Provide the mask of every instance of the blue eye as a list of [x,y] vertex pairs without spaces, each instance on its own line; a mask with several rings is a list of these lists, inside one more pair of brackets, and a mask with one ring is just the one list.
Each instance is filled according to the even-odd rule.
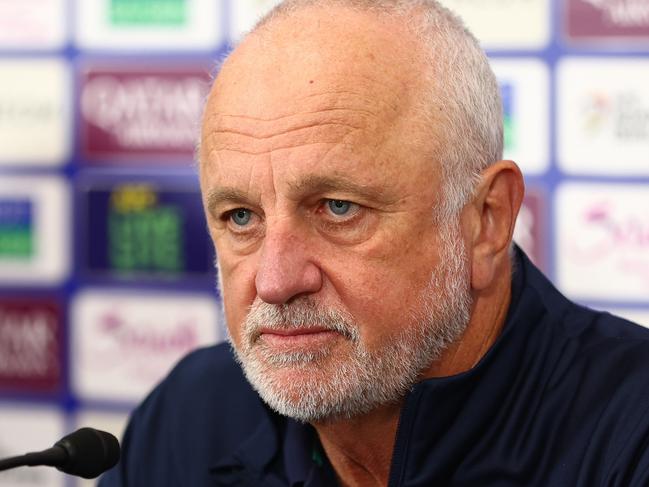
[[230,219],[238,226],[245,226],[250,222],[252,214],[251,211],[243,208],[239,208],[232,211],[230,215]]
[[333,214],[341,216],[347,214],[350,209],[352,204],[350,202],[342,200],[328,200],[327,204],[329,208]]

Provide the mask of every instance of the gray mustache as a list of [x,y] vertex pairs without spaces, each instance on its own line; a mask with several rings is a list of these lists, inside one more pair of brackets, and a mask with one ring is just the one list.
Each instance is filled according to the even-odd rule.
[[263,328],[281,331],[288,331],[308,327],[319,327],[331,331],[337,332],[346,338],[356,342],[359,338],[358,327],[353,323],[352,317],[347,313],[337,309],[316,304],[310,297],[303,297],[289,304],[275,305],[256,300],[251,306],[248,314],[244,322],[243,332],[252,343],[258,339]]

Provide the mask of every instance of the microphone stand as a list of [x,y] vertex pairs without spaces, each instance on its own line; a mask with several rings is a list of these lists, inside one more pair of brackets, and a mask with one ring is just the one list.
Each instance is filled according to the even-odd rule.
[[65,463],[68,458],[67,452],[61,446],[54,446],[54,447],[38,452],[33,452],[22,455],[0,460],[0,471],[2,471],[22,466],[53,466],[55,467]]

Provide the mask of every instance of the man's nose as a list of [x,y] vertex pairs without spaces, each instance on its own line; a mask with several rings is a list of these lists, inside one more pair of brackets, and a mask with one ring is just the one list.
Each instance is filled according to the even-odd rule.
[[267,230],[262,248],[255,281],[257,293],[260,299],[267,303],[274,304],[283,304],[300,295],[318,292],[322,285],[322,278],[321,269],[312,261],[313,254],[305,240],[295,233],[287,229],[277,229],[271,232]]

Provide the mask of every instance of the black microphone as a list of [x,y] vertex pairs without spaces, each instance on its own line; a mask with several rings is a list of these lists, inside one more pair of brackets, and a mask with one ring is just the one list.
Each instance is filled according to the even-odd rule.
[[95,478],[118,463],[120,456],[120,449],[118,440],[110,433],[86,427],[78,430],[66,436],[60,440],[51,448],[38,452],[28,453],[24,455],[0,460],[0,471],[22,466],[53,466],[65,473],[89,479]]

